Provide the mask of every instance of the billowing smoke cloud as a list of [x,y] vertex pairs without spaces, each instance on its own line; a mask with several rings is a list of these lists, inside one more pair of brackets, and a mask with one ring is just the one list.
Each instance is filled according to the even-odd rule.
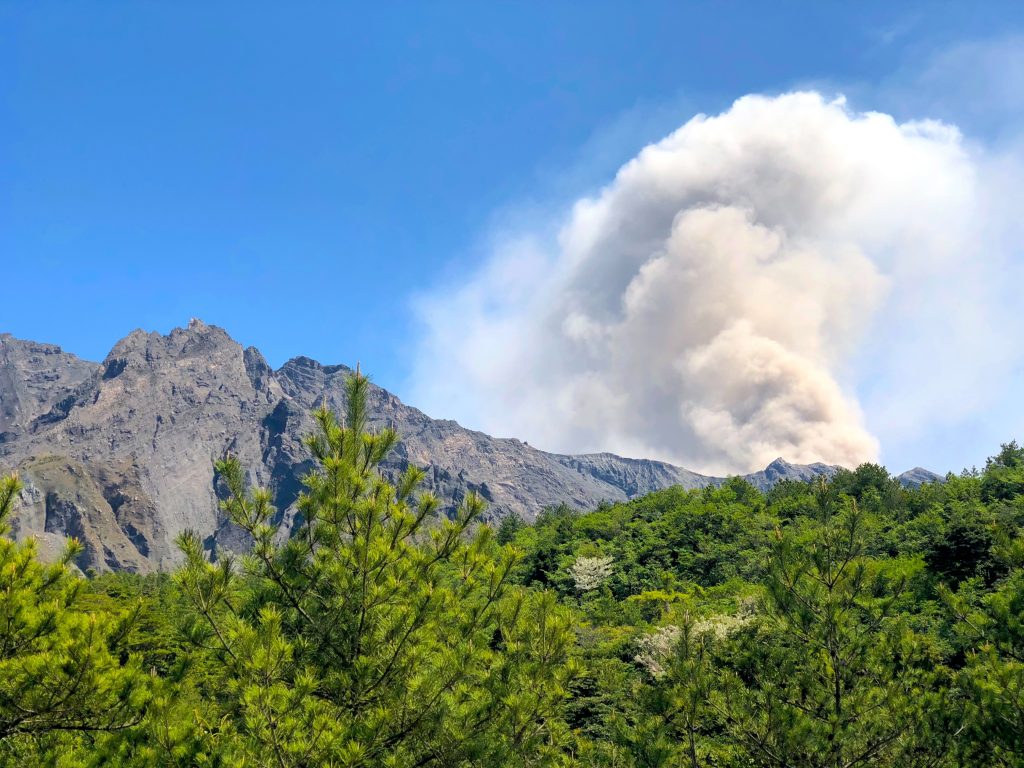
[[427,331],[417,357],[414,400],[438,415],[450,415],[495,434],[522,437],[545,449],[568,452],[606,451],[660,458],[705,471],[732,472],[756,469],[779,455],[798,462],[823,461],[848,465],[878,458],[879,443],[867,428],[857,395],[858,373],[873,367],[874,383],[889,382],[908,422],[923,409],[945,408],[947,391],[915,397],[910,349],[940,336],[948,354],[969,349],[978,332],[992,325],[990,271],[976,261],[985,200],[979,163],[955,128],[936,122],[898,123],[886,114],[852,112],[842,100],[829,101],[814,92],[771,97],[748,96],[716,117],[697,116],[625,165],[599,195],[577,201],[551,238],[541,231],[505,238],[484,268],[461,286],[429,296],[420,307]]

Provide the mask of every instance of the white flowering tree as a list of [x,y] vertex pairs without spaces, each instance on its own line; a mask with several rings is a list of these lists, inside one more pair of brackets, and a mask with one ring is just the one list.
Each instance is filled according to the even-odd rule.
[[663,678],[667,673],[671,658],[675,653],[682,634],[682,629],[674,625],[669,625],[659,628],[651,634],[643,635],[637,639],[638,652],[634,660],[649,673],[652,678],[657,679]]
[[585,557],[581,556],[576,559],[569,571],[577,590],[581,593],[594,590],[601,586],[613,573],[612,565],[615,560],[611,557]]
[[733,634],[752,619],[747,605],[741,605],[740,611],[733,615],[718,615],[696,620],[689,611],[682,611],[680,624],[664,626],[637,639],[637,653],[634,660],[651,676],[653,701],[664,722],[684,745],[690,768],[697,768],[708,763],[707,743],[703,738],[720,718],[712,701],[714,693],[720,686],[719,674],[711,657],[712,647]]

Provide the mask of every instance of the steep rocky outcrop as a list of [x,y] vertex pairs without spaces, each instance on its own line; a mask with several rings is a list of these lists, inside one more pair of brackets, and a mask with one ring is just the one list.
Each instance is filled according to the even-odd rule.
[[[209,536],[220,526],[215,499],[212,460],[230,449],[252,468],[254,482],[267,483],[272,478],[263,463],[262,421],[284,396],[272,376],[250,376],[254,361],[223,330],[194,321],[187,329],[177,329],[166,335],[136,331],[117,343],[95,373],[68,396],[29,423],[17,438],[0,444],[0,463],[15,466],[30,483],[50,492],[51,480],[38,472],[39,458],[62,461],[75,470],[65,474],[77,483],[76,497],[81,503],[80,523],[92,566],[139,568],[170,565],[176,559],[175,536],[188,527]],[[93,540],[110,544],[122,534],[132,542],[135,552],[131,558],[120,552],[94,553]],[[98,513],[90,500],[103,499],[110,512]]]
[[[79,564],[84,568],[146,570],[169,567],[177,561],[175,539],[184,529],[194,529],[211,545],[245,548],[246,539],[217,512],[218,484],[212,461],[231,451],[249,469],[251,482],[271,488],[285,524],[292,520],[301,477],[311,466],[301,438],[312,428],[311,410],[323,402],[338,411],[344,407],[344,380],[351,370],[298,356],[274,371],[255,348],[244,349],[221,329],[196,320],[166,335],[136,331],[117,343],[100,365],[83,361],[53,346],[0,337],[0,467],[18,470],[26,485],[20,512],[14,524],[17,536],[37,535],[45,551],[57,551],[66,535],[78,536],[87,546]],[[540,451],[516,439],[500,439],[464,428],[453,421],[432,419],[382,388],[373,387],[370,402],[373,423],[394,426],[403,438],[387,465],[396,472],[411,463],[427,468],[427,485],[451,511],[472,490],[487,500],[491,516],[516,514],[529,521],[547,505],[563,503],[581,508],[622,500],[668,486],[701,487],[722,481],[661,462],[599,454],[564,456]],[[836,471],[827,465],[790,465],[780,459],[747,479],[763,489],[782,479],[806,479]]]
[[93,376],[98,368],[97,364],[84,361],[54,345],[19,340],[3,332],[0,336],[0,440],[11,439],[35,419],[52,409],[71,394],[73,390]]

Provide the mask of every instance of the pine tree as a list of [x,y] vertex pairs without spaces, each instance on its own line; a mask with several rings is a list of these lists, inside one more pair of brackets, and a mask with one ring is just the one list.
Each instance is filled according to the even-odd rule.
[[683,754],[676,758],[692,768],[701,768],[704,749],[698,746],[709,724],[714,722],[715,716],[708,704],[708,698],[715,685],[715,676],[709,648],[714,636],[695,621],[689,611],[684,611],[679,625],[669,625],[641,640],[641,654],[636,658],[656,681],[648,704],[681,745]]
[[821,768],[938,765],[949,747],[949,734],[932,722],[932,712],[944,710],[940,692],[944,688],[938,654],[931,641],[913,631],[898,611],[907,584],[907,566],[896,561],[881,562],[866,555],[872,522],[853,500],[840,501],[823,482],[818,491],[818,518],[778,535],[771,559],[764,608],[766,619],[752,625],[733,661],[735,672],[710,698],[736,740],[744,745],[752,765]]
[[955,593],[943,586],[941,595],[957,619],[957,631],[967,649],[967,663],[960,675],[960,681],[969,696],[970,711],[966,723],[962,749],[965,764],[988,764],[996,766],[1024,766],[1024,538],[1018,530],[998,530],[995,556],[1007,566],[1007,574],[992,592],[979,597],[969,585]]
[[72,539],[57,562],[47,565],[38,561],[34,539],[20,544],[7,537],[7,521],[22,486],[14,475],[0,479],[0,754],[9,762],[26,765],[36,764],[48,748],[70,753],[75,743],[69,734],[80,734],[83,738],[132,727],[141,720],[148,695],[148,677],[141,672],[136,657],[121,658],[120,648],[132,625],[135,613],[128,611],[119,614],[85,610],[81,600],[84,581],[69,566],[82,547]]
[[243,467],[230,457],[216,465],[230,493],[222,508],[255,541],[251,553],[239,561],[227,554],[207,563],[198,537],[188,534],[179,540],[187,563],[177,578],[196,610],[191,639],[214,656],[220,673],[212,686],[233,733],[224,742],[229,759],[252,765],[289,766],[334,764],[339,766],[534,765],[556,761],[564,729],[558,714],[574,671],[567,614],[549,594],[529,593],[508,583],[517,553],[496,545],[490,527],[476,525],[484,506],[470,494],[455,519],[436,522],[438,502],[431,494],[415,492],[425,472],[412,466],[392,483],[378,469],[399,438],[391,428],[370,433],[367,426],[368,379],[357,372],[347,383],[347,415],[342,425],[325,407],[315,414],[319,430],[306,441],[317,463],[298,502],[303,525],[283,542],[271,522],[276,516],[267,490],[246,490]]

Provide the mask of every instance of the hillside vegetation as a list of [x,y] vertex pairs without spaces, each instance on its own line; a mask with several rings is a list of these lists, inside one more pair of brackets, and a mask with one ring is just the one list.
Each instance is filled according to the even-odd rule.
[[[208,551],[195,533],[178,537],[186,564],[173,574],[76,576],[71,564],[82,548],[73,542],[55,565],[38,561],[34,545],[0,538],[0,763],[7,765],[310,766],[762,766],[802,768],[1024,766],[1024,449],[1009,442],[980,470],[908,490],[874,464],[810,482],[781,482],[765,494],[740,478],[699,490],[672,488],[582,514],[563,507],[546,510],[532,526],[509,516],[496,528],[480,523],[483,503],[470,494],[451,519],[438,512],[448,504],[418,490],[424,474],[415,468],[388,480],[378,469],[398,440],[394,431],[367,429],[367,380],[350,377],[343,421],[321,410],[306,446],[315,461],[298,506],[299,522],[282,521],[269,492],[248,486],[246,468],[230,456],[216,465],[225,513],[253,544],[248,556]],[[0,487],[0,519],[7,519],[18,500],[19,481],[9,476]]]

